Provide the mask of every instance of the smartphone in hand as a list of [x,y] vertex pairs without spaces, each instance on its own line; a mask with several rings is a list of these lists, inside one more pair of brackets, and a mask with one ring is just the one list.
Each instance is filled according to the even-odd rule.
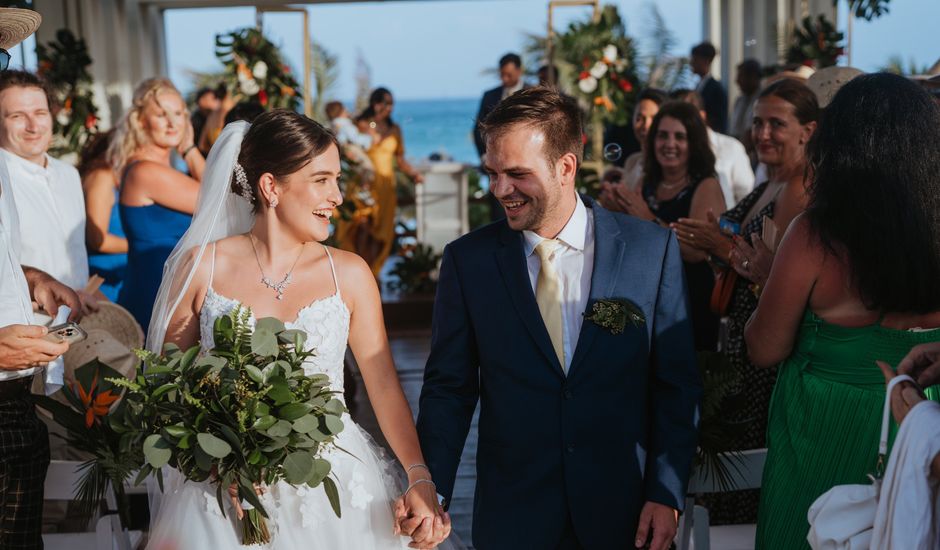
[[48,332],[44,339],[51,342],[57,343],[66,342],[71,345],[82,341],[87,338],[87,334],[76,322],[70,322],[50,327]]

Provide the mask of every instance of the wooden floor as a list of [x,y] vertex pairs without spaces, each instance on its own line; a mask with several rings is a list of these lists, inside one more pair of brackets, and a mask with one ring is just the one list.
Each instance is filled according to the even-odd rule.
[[[430,330],[415,330],[394,332],[389,335],[391,349],[402,386],[413,412],[417,415],[424,368],[430,347]],[[477,444],[477,413],[473,420],[459,467],[453,497],[449,509],[455,533],[469,548],[475,480],[475,460]],[[353,375],[357,382],[357,389],[353,413],[355,421],[366,430],[379,442],[387,446],[368,401],[364,387],[358,373],[353,366]]]

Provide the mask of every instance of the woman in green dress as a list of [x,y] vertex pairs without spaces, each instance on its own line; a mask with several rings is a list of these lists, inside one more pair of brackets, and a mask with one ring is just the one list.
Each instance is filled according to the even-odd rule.
[[[744,333],[752,363],[762,367],[778,366],[778,379],[771,399],[768,428],[768,455],[763,477],[757,532],[757,549],[807,549],[807,509],[820,495],[835,485],[867,483],[867,475],[876,471],[880,420],[885,394],[884,377],[874,361],[883,360],[895,366],[914,345],[940,340],[940,197],[940,109],[921,87],[893,74],[857,76],[837,93],[823,116],[810,150],[814,171],[808,211],[795,219],[780,245],[757,308]],[[741,268],[760,261],[754,249],[741,248],[733,259]],[[926,391],[931,399],[940,395],[936,386]]]

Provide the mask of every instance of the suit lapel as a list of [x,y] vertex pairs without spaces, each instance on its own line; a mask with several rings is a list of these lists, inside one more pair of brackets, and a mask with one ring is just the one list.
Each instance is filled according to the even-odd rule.
[[563,371],[556,355],[549,335],[542,319],[529,278],[521,233],[513,231],[505,224],[500,235],[503,246],[496,253],[496,259],[502,276],[514,306],[531,336],[542,353],[553,366],[558,374],[563,376]]
[[[595,302],[600,299],[611,298],[617,284],[625,249],[625,243],[620,236],[620,229],[613,215],[605,209],[593,206],[593,201],[585,201],[592,209],[594,220],[594,261],[591,280],[591,287],[586,313],[590,312]],[[584,320],[580,331],[577,345],[568,372],[569,379],[587,354],[600,328],[593,321]]]

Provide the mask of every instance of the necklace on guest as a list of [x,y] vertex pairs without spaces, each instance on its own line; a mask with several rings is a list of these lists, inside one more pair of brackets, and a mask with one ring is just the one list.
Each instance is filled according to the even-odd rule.
[[282,300],[286,288],[292,281],[292,273],[296,265],[304,251],[306,242],[302,245],[297,257],[292,265],[282,280],[276,283],[272,282],[264,273],[257,250],[255,246],[253,234],[249,233],[248,235],[261,275],[261,283],[275,291],[277,294],[276,300]]

